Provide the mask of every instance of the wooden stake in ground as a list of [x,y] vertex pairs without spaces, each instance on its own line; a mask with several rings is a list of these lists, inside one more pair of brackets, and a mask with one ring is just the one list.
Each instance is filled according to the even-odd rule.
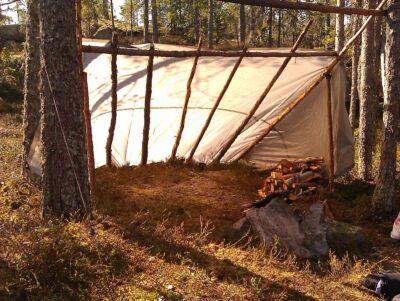
[[[276,82],[279,78],[287,66],[290,61],[291,57],[287,57],[284,61],[268,85],[248,114],[234,133],[218,154],[212,163],[219,163],[220,161],[249,122],[253,117],[256,112],[271,90]],[[298,38],[291,50],[292,53],[296,52],[296,51],[312,23],[311,19],[307,24],[303,31]]]
[[187,91],[184,104],[183,106],[180,125],[176,138],[175,144],[174,144],[172,152],[171,157],[172,160],[176,159],[176,155],[180,142],[182,135],[184,129],[186,116],[189,102],[191,94],[191,88],[192,82],[194,78],[200,54],[202,44],[202,40],[200,37],[200,42],[199,40],[197,51],[198,49],[198,55],[195,57],[191,71],[187,84]]
[[144,118],[143,137],[142,146],[142,150],[141,165],[146,165],[148,157],[148,145],[149,141],[150,121],[151,105],[152,87],[153,69],[154,59],[154,44],[151,44],[150,49],[150,54],[147,69],[146,93],[145,95]]
[[334,187],[334,143],[333,132],[333,128],[332,101],[332,97],[331,74],[326,74],[325,77],[326,77],[327,87],[327,118],[328,122],[329,142],[329,167],[328,171],[329,171],[328,177],[329,181],[329,191],[332,192]]
[[[117,76],[117,54],[113,52],[111,59],[111,80],[112,84],[111,91],[111,118],[110,122],[109,133],[106,144],[106,165],[110,168],[112,165],[112,144],[113,142],[116,123],[117,113],[117,105],[118,101],[117,96],[118,81]],[[118,36],[116,32],[113,32],[112,39],[112,47],[116,48],[118,43]]]
[[92,196],[94,189],[94,184],[95,178],[94,173],[95,167],[92,135],[91,118],[89,103],[88,82],[87,73],[83,69],[82,46],[82,29],[81,22],[82,24],[81,13],[82,7],[81,0],[76,0],[77,16],[77,21],[76,19],[78,54],[78,59],[80,71],[80,79],[82,86],[83,114],[84,118],[86,146],[88,163],[89,178],[90,190]]
[[191,151],[187,160],[190,161],[192,160],[195,153],[204,135],[207,130],[216,111],[231,83],[235,74],[239,67],[246,53],[247,49],[246,46],[243,50],[243,55],[239,57],[230,74],[227,81],[224,86],[212,108],[204,125]]
[[89,104],[88,80],[86,72],[83,72],[83,102],[84,118],[86,138],[86,143],[88,163],[89,175],[89,180],[91,193],[92,195],[94,191],[95,179],[95,162],[93,144],[92,131],[91,120],[91,116]]
[[[246,155],[259,143],[263,140],[278,123],[282,120],[301,102],[313,91],[313,89],[319,85],[325,77],[325,73],[331,73],[334,67],[338,64],[341,59],[346,53],[347,51],[360,36],[367,26],[373,21],[373,17],[370,15],[355,35],[350,39],[347,42],[340,53],[338,57],[335,58],[321,75],[300,95],[278,116],[272,121],[269,125],[256,139],[236,160],[240,160]],[[382,10],[387,0],[382,0],[376,10]]]

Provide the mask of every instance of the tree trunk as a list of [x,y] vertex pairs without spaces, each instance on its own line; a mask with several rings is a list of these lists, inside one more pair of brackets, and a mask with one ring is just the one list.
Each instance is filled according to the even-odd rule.
[[208,48],[212,49],[213,47],[214,26],[214,0],[208,0],[209,11],[208,12]]
[[239,31],[240,29],[239,41],[243,44],[245,43],[246,37],[246,19],[245,10],[245,6],[244,4],[240,4],[239,19]]
[[[331,16],[328,12],[325,17],[325,36],[326,38],[329,37],[331,24]],[[331,49],[328,39],[327,40],[325,46],[326,49]],[[328,5],[330,5],[330,0],[325,0],[325,4]]]
[[200,31],[200,9],[198,4],[197,1],[194,1],[194,33],[195,43],[198,43],[200,39],[201,34]]
[[152,8],[152,17],[153,35],[153,43],[158,43],[159,41],[158,21],[158,14],[157,1],[155,0],[151,0]]
[[374,60],[375,71],[374,73],[375,77],[374,77],[377,95],[379,95],[382,90],[382,86],[380,74],[381,71],[380,68],[381,51],[382,47],[382,18],[380,17],[375,17],[374,24],[374,51],[375,49]]
[[102,15],[104,19],[109,20],[110,16],[109,18],[109,9],[108,0],[102,0]]
[[281,26],[282,22],[282,10],[279,9],[278,12],[278,29],[277,46],[278,48],[281,47],[281,36],[282,24]]
[[268,47],[272,47],[273,42],[272,37],[272,32],[273,16],[273,12],[272,7],[269,8],[268,17]]
[[40,60],[39,28],[38,5],[38,0],[29,0],[27,3],[26,30],[25,59],[24,97],[24,113],[23,117],[24,121],[23,158],[22,165],[22,171],[24,175],[29,175],[29,167],[27,162],[32,142],[36,131],[39,127],[40,115],[40,105],[39,82]]
[[130,35],[131,41],[132,43],[133,35],[133,25],[134,19],[133,4],[133,0],[130,0]]
[[143,20],[144,26],[144,41],[145,43],[149,43],[150,42],[149,31],[149,0],[144,0],[144,11],[143,16],[144,22]]
[[42,176],[43,198],[43,216],[55,215],[64,218],[82,218],[90,214],[89,186],[84,124],[83,117],[83,104],[77,52],[76,27],[76,12],[75,1],[39,0],[39,15],[41,34],[41,69],[40,73],[41,81],[41,108],[42,112],[41,121],[41,139],[43,150]]
[[[353,48],[352,57],[351,83],[350,102],[349,117],[351,125],[353,129],[358,126],[357,117],[359,104],[358,87],[358,77],[360,49],[361,42],[359,38],[354,44]],[[362,17],[354,15],[353,17],[352,28],[353,35],[358,31],[361,26]],[[362,6],[362,1],[358,0],[356,4],[357,8]]]
[[390,0],[389,5],[386,27],[385,64],[384,77],[385,75],[384,100],[384,114],[382,131],[383,135],[381,147],[381,158],[378,177],[373,198],[373,207],[375,212],[381,215],[386,215],[393,212],[396,196],[396,158],[398,131],[399,113],[400,86],[399,82],[400,74],[400,57],[398,51],[400,48],[400,0]]
[[[335,50],[339,52],[340,51],[343,49],[345,40],[344,25],[344,15],[342,14],[337,14],[336,17],[336,26],[335,45]],[[337,0],[337,5],[341,7],[342,7],[345,5],[345,1],[343,0]]]
[[256,8],[253,6],[251,6],[250,8],[249,33],[249,43],[250,45],[254,45],[255,43],[255,25],[256,21],[255,20],[256,18],[255,13],[256,15],[255,10]]
[[[373,176],[372,173],[372,164],[373,152],[375,145],[377,98],[374,77],[375,79],[374,71],[375,73],[374,58],[375,53],[374,48],[374,24],[372,21],[363,32],[362,37],[360,59],[360,85],[359,89],[360,109],[359,138],[359,177],[364,180],[371,180]],[[372,9],[375,5],[375,0],[368,0],[365,6]]]

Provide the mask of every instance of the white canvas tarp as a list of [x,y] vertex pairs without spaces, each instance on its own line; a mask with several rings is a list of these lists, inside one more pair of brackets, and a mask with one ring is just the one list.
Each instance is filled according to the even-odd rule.
[[[314,156],[321,156],[328,159],[329,149],[327,111],[327,91],[326,82],[324,81],[282,121],[275,127],[273,131],[244,157],[243,161],[258,168],[264,168],[285,158],[292,159]],[[196,161],[208,163],[215,157],[255,103],[282,63],[285,58],[244,58],[233,80],[197,150],[194,157]],[[193,58],[156,58],[154,63],[153,85],[151,103],[151,119],[149,145],[149,162],[156,162],[166,160],[170,157],[179,126],[186,92],[186,85],[193,63]],[[113,146],[113,159],[119,166],[140,164],[143,132],[143,115],[148,57],[118,56],[118,106],[117,121]],[[223,158],[221,162],[232,162],[242,154],[268,125],[277,116],[320,75],[333,58],[329,57],[308,57],[306,58],[293,58],[286,69],[252,119]],[[183,158],[187,157],[235,63],[238,58],[201,57],[194,77],[185,126],[177,156]],[[110,121],[111,97],[110,64],[111,56],[104,54],[84,54],[85,69],[88,74],[88,79],[95,159],[97,168],[105,164],[105,148]],[[345,75],[343,66],[339,65],[333,70],[332,83],[333,119],[335,150],[335,173],[339,175],[351,167],[354,161],[353,138],[345,106]],[[155,45],[160,49],[184,50],[189,48],[175,46]]]

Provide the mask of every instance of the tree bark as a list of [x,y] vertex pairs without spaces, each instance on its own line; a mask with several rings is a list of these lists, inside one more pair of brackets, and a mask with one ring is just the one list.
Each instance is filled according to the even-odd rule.
[[282,24],[281,26],[282,22],[282,10],[279,9],[278,12],[278,29],[277,46],[278,48],[281,47],[281,36]]
[[381,64],[380,64],[382,45],[382,17],[375,17],[374,24],[374,51],[375,49],[374,57],[374,61],[375,71],[374,73],[375,77],[374,77],[377,95],[379,95],[382,90],[382,84],[380,74],[381,70],[380,69]]
[[[331,17],[330,13],[326,13],[325,18],[325,36],[326,38],[329,37],[330,33],[331,23]],[[331,49],[331,47],[329,43],[328,38],[326,41],[325,48],[327,49]],[[325,5],[330,5],[330,0],[325,0]]]
[[[364,180],[370,180],[373,178],[372,171],[372,161],[375,144],[376,123],[377,97],[375,85],[375,74],[374,57],[375,53],[374,48],[374,22],[371,22],[363,32],[362,37],[360,59],[360,85],[359,89],[360,109],[359,138],[359,177]],[[367,7],[374,7],[376,3],[374,0],[369,0],[365,3]]]
[[41,121],[41,139],[43,150],[42,172],[43,176],[42,184],[43,190],[43,216],[55,215],[64,218],[81,218],[90,215],[90,206],[88,172],[83,115],[82,87],[79,76],[79,71],[76,35],[76,12],[75,1],[39,0],[39,13],[41,44],[41,69],[40,73],[41,81],[41,108],[42,112]]
[[201,34],[200,29],[200,9],[198,4],[197,1],[194,1],[194,33],[195,43],[199,43]]
[[[344,24],[344,15],[342,14],[337,14],[336,17],[336,26],[335,45],[335,49],[337,52],[341,51],[344,46],[345,41]],[[340,7],[344,7],[345,3],[345,1],[343,0],[337,0],[337,5]]]
[[158,14],[157,1],[155,0],[151,0],[152,8],[152,17],[153,35],[153,43],[158,43],[159,41],[158,21]]
[[133,23],[134,19],[133,4],[133,0],[130,0],[130,33],[131,41],[132,43],[133,35]]
[[268,17],[268,47],[270,47],[271,48],[273,43],[272,36],[272,32],[273,16],[273,12],[272,7],[269,8]]
[[110,16],[109,18],[109,11],[108,0],[102,0],[102,15],[104,19],[109,20]]
[[239,37],[239,41],[243,44],[245,43],[246,37],[246,20],[245,9],[245,5],[241,4],[240,3],[239,14],[239,30],[240,32]]
[[208,0],[208,48],[213,49],[213,45],[214,27],[214,0]]
[[[349,115],[350,123],[353,129],[358,126],[357,117],[359,105],[358,85],[358,81],[359,73],[358,75],[359,65],[359,59],[361,42],[359,38],[354,44],[353,48],[352,57],[351,81],[350,104]],[[362,17],[354,15],[353,17],[352,28],[353,35],[358,31],[361,26]],[[356,5],[359,7],[362,5],[362,1],[358,0]]]
[[144,41],[145,43],[149,43],[150,42],[149,31],[149,0],[144,0],[144,10],[143,14],[144,32]]
[[38,0],[30,0],[27,2],[26,31],[25,58],[24,98],[24,113],[23,117],[24,121],[23,160],[22,158],[22,173],[27,176],[29,176],[29,172],[28,159],[30,150],[35,134],[36,130],[38,130],[40,118],[40,105],[39,82],[40,60],[39,26],[38,7]]
[[382,131],[383,135],[381,147],[381,158],[378,178],[373,197],[373,208],[375,212],[381,215],[391,214],[393,212],[396,196],[396,158],[398,131],[399,115],[400,83],[399,85],[400,71],[400,57],[398,51],[400,48],[400,0],[393,0],[389,2],[388,15],[386,23],[385,67],[384,74],[385,78],[384,95],[384,114]]
[[255,29],[256,17],[255,8],[256,7],[252,6],[250,8],[250,12],[249,29],[249,43],[250,45],[254,45],[255,41]]
[[[107,138],[106,145],[106,163],[107,167],[112,167],[112,146],[114,138],[115,129],[116,125],[117,117],[118,95],[117,96],[118,86],[118,81],[117,58],[117,54],[113,53],[111,56],[111,116],[109,130],[109,134]],[[114,31],[112,35],[112,46],[115,50],[118,45],[118,34]]]

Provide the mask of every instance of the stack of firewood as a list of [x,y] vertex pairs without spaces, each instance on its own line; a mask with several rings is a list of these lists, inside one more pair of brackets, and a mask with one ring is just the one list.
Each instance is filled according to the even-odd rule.
[[274,168],[270,170],[270,173],[263,182],[263,187],[257,191],[261,198],[264,198],[270,195],[279,195],[280,193],[284,194],[287,199],[291,201],[296,201],[301,196],[316,191],[320,184],[324,180],[323,171],[325,167],[323,158],[307,158],[293,161],[283,160]]

